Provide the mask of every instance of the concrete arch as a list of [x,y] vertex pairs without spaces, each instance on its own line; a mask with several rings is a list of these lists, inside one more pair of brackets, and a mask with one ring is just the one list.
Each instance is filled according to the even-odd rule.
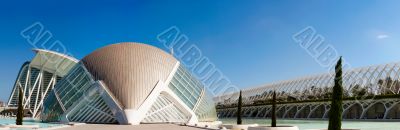
[[318,106],[313,110],[311,111],[309,116],[307,117],[310,118],[323,118],[325,111],[325,106],[324,105],[320,105]]
[[361,116],[362,112],[362,108],[361,104],[357,103],[354,104],[350,106],[345,110],[344,110],[343,114],[343,118],[348,119],[359,119]]
[[297,112],[297,106],[292,106],[287,109],[286,110],[286,111],[282,118],[294,118]]
[[386,109],[383,103],[379,102],[375,102],[377,103],[372,104],[368,107],[366,108],[364,114],[360,117],[363,119],[382,119],[384,116],[384,112],[385,114]]
[[311,106],[309,105],[304,105],[306,106],[298,107],[297,106],[298,109],[296,114],[294,118],[307,118],[311,110]]
[[284,117],[286,112],[286,107],[285,109],[286,106],[279,107],[278,105],[276,112],[277,112],[276,115],[278,117],[284,118],[282,117]]
[[[343,119],[400,119],[400,99],[396,99],[383,99],[369,100],[343,101]],[[278,105],[276,111],[277,117],[285,119],[291,119],[295,118],[302,119],[325,119],[329,117],[330,102],[319,102],[315,103],[304,103],[288,104],[284,104]],[[273,106],[269,105],[263,106],[253,106],[246,107],[244,117],[255,118],[271,118],[270,112]],[[229,113],[234,113],[235,115],[236,108],[229,108],[225,109],[219,109],[219,113],[223,113],[223,118],[231,117]]]
[[267,112],[267,108],[263,107],[264,108],[260,108],[255,117],[258,118],[263,117],[263,115],[265,115],[266,110]]
[[387,110],[387,114],[385,115],[385,119],[400,119],[400,105],[398,102],[397,104],[393,104],[393,106],[389,109]]

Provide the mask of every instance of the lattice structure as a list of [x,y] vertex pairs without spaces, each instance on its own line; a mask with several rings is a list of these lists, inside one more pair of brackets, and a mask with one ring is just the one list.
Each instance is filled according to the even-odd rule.
[[[345,101],[343,107],[344,111],[342,115],[344,119],[400,119],[400,99],[381,99],[377,100],[353,101]],[[330,107],[330,102],[316,102],[314,103],[302,103],[284,104],[278,105],[277,110],[277,115],[279,118],[310,119],[323,119],[328,118],[328,114]],[[263,105],[261,106],[257,106],[243,107],[243,111],[242,116],[250,118],[269,118],[272,107],[271,105]],[[218,115],[221,118],[227,118],[236,117],[237,109],[233,107],[234,108],[217,109]]]
[[[250,106],[254,105],[254,106],[262,104],[269,101],[272,97],[272,92],[276,90],[278,102],[297,102],[319,100],[319,101],[328,99],[331,94],[331,89],[333,85],[333,79],[334,73],[327,73],[304,77],[292,80],[289,80],[263,85],[259,87],[242,90],[244,104]],[[393,63],[389,64],[378,65],[360,68],[344,71],[343,76],[344,98],[359,97],[367,97],[360,99],[373,99],[375,95],[383,97],[388,95],[395,96],[400,94],[400,63]],[[223,113],[219,113],[220,116],[225,117],[224,115],[233,116],[228,114],[228,111],[233,111],[228,107],[236,105],[238,93],[231,93],[223,95],[214,98],[220,108],[220,112],[224,111]],[[296,111],[306,110],[310,111],[314,109],[312,105],[316,103],[302,103],[295,108],[294,109],[295,104],[291,104],[280,106],[280,109],[287,110],[292,110],[296,109]],[[300,114],[296,113],[294,115],[289,111],[287,112],[283,112],[283,117],[298,118]],[[355,100],[361,104],[372,103],[368,100],[366,101],[362,100]],[[369,105],[361,105],[364,112],[367,110]],[[392,107],[397,107],[396,105],[389,107],[388,105],[384,105],[385,111]],[[384,99],[393,102],[397,102],[397,99]],[[389,118],[386,113],[385,116],[379,116],[379,118]],[[362,114],[359,118],[365,118]],[[254,110],[259,107],[255,107],[251,109]],[[395,116],[396,118],[400,118],[399,116]],[[367,118],[373,118],[372,116]],[[312,115],[309,116],[311,119]]]
[[77,60],[73,58],[56,52],[45,50],[35,49],[36,55],[32,60],[32,61],[24,63],[21,68],[17,78],[13,89],[11,94],[7,105],[9,108],[13,108],[17,107],[18,103],[19,87],[23,90],[24,97],[23,98],[23,106],[25,109],[29,109],[32,117],[35,118],[40,116],[40,111],[42,110],[44,99],[48,96],[49,92],[53,89],[55,85],[77,62]]

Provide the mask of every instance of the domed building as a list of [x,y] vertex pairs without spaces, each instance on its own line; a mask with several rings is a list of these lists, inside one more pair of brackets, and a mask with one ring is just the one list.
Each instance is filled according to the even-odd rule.
[[136,125],[142,123],[151,123],[170,122],[193,123],[201,121],[213,121],[217,120],[215,105],[208,93],[203,84],[192,75],[176,58],[160,49],[149,45],[136,43],[121,43],[110,45],[99,49],[86,56],[75,65],[71,69],[54,87],[44,102],[43,108],[40,119],[46,122],[60,121],[65,122],[104,123],[112,123]]

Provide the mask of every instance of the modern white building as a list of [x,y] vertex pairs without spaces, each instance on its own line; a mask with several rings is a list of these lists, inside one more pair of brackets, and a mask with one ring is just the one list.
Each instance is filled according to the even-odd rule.
[[211,97],[208,93],[203,84],[192,75],[176,58],[160,49],[149,45],[136,43],[121,43],[110,45],[99,49],[88,55],[81,60],[70,69],[49,93],[49,95],[45,101],[41,115],[41,120],[48,122],[60,121],[66,122],[107,123],[129,124],[134,125],[142,123],[177,122],[182,123],[195,123],[201,121],[213,121],[217,120],[215,105]]
[[23,90],[24,97],[23,98],[23,105],[24,109],[29,109],[30,113],[33,118],[39,118],[43,105],[44,100],[47,96],[49,92],[53,89],[56,83],[69,72],[69,70],[79,61],[74,58],[55,52],[46,50],[36,49],[32,50],[36,53],[35,57],[29,62],[25,62],[22,66],[20,70],[9,99],[7,104],[7,108],[13,108],[17,107],[18,103],[19,87]]

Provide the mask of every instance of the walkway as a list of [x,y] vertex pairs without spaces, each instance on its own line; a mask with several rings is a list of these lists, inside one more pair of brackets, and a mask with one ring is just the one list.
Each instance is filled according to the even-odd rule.
[[190,127],[185,126],[181,126],[173,124],[143,124],[135,126],[129,125],[113,125],[95,124],[86,124],[84,125],[80,125],[63,128],[55,129],[58,130],[204,130],[206,129]]

